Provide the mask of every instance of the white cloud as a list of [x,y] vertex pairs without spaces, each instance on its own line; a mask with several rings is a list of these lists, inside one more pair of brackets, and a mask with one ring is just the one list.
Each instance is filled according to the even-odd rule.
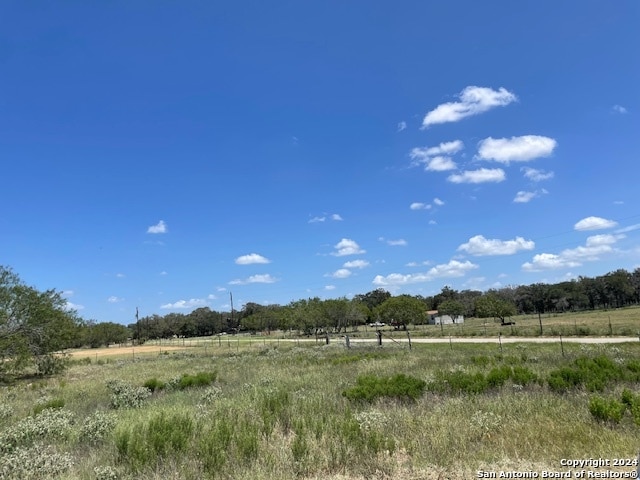
[[393,273],[386,276],[377,275],[373,280],[373,284],[381,286],[385,286],[402,285],[432,281],[437,278],[443,278],[462,277],[469,271],[478,268],[478,265],[474,264],[469,261],[461,262],[457,260],[452,260],[448,263],[434,266],[427,273],[407,274],[403,274]]
[[117,273],[115,276],[118,278],[125,278],[126,275],[122,273]]
[[516,95],[501,87],[498,91],[486,87],[468,86],[459,95],[460,102],[450,102],[439,105],[433,110],[427,113],[423,120],[422,128],[426,128],[432,125],[450,122],[455,122],[470,116],[476,115],[487,111],[495,107],[501,106],[505,106],[517,100]]
[[452,174],[447,179],[449,182],[458,184],[465,183],[470,183],[474,184],[490,182],[496,182],[496,183],[504,181],[506,177],[504,170],[500,169],[491,169],[481,168],[481,169],[470,171],[465,171],[460,174]]
[[65,296],[73,296],[75,292],[72,290],[66,290],[61,293]]
[[168,303],[160,306],[161,309],[192,309],[208,305],[207,304],[207,301],[203,299],[197,298],[193,298],[188,300],[179,300],[173,303]]
[[588,237],[584,246],[579,246],[572,249],[565,249],[559,254],[544,253],[535,255],[531,262],[527,262],[522,265],[522,269],[525,271],[535,272],[545,270],[565,268],[572,268],[580,266],[586,261],[599,261],[602,255],[611,253],[615,250],[612,246],[620,239],[624,238],[624,235],[616,235],[602,234]]
[[617,226],[617,222],[599,217],[594,216],[590,216],[583,219],[579,221],[574,225],[574,229],[579,231],[592,230],[604,229],[611,228]]
[[265,283],[267,284],[274,283],[278,280],[269,274],[257,274],[259,275],[254,275],[247,278],[243,280],[241,279],[236,279],[229,282],[229,284],[234,285],[241,285],[257,283]]
[[640,224],[635,224],[616,230],[615,233],[625,233],[633,231],[640,229]]
[[429,220],[428,224],[431,225],[435,225],[438,223],[434,220]]
[[533,199],[548,193],[546,189],[537,190],[532,192],[528,191],[518,191],[513,201],[515,203],[527,203]]
[[337,256],[342,256],[360,254],[366,253],[366,251],[360,248],[360,247],[354,240],[344,238],[333,247],[337,250],[331,254]]
[[147,233],[156,234],[162,234],[167,233],[168,229],[167,225],[166,224],[163,220],[160,220],[158,224],[154,225],[148,227],[147,232]]
[[405,265],[405,266],[410,267],[427,266],[431,264],[431,262],[429,261],[424,261],[422,262],[410,262]]
[[77,311],[82,310],[85,308],[84,305],[76,304],[71,302],[67,300],[65,305],[65,309],[69,311],[73,310]]
[[430,171],[448,171],[456,168],[456,164],[449,155],[454,154],[461,150],[464,146],[463,142],[459,140],[455,140],[450,142],[444,142],[436,147],[416,147],[412,149],[409,155],[412,160],[414,165],[425,164],[425,170]]
[[320,223],[324,222],[328,219],[335,221],[342,221],[343,219],[340,214],[335,213],[330,215],[325,213],[321,216],[316,216],[312,218],[307,222],[310,223]]
[[453,170],[457,168],[457,164],[449,157],[441,156],[436,156],[428,161],[425,167],[425,170],[430,171],[448,171]]
[[420,202],[415,202],[411,204],[409,208],[412,210],[427,210],[432,208],[432,206],[431,205]]
[[404,121],[402,121],[397,124],[397,132],[400,132],[406,129],[407,127],[407,123]]
[[550,179],[554,177],[554,172],[547,172],[540,170],[528,167],[522,167],[521,171],[524,171],[524,176],[530,180],[534,182],[538,182]]
[[441,206],[445,204],[445,202],[440,199],[436,197],[435,199],[434,197],[433,203],[438,206]]
[[399,239],[395,240],[387,239],[383,237],[379,237],[378,240],[382,242],[384,242],[388,245],[393,246],[406,246],[408,243],[403,239]]
[[457,251],[464,251],[472,255],[478,256],[501,255],[511,255],[523,250],[532,250],[535,246],[535,242],[531,240],[526,240],[520,236],[512,240],[487,239],[480,234],[470,238],[468,242],[463,244],[458,247]]
[[261,255],[254,253],[249,254],[240,256],[235,259],[235,263],[239,265],[264,264],[270,263],[270,260]]
[[484,160],[491,160],[506,164],[513,162],[529,161],[536,158],[547,157],[552,154],[557,145],[556,140],[548,137],[533,135],[525,135],[525,136],[495,139],[491,137],[485,139],[480,142],[477,158]]
[[346,268],[364,268],[370,265],[369,261],[363,260],[352,260],[354,261],[349,261],[345,263],[344,263],[343,267]]
[[168,272],[164,271],[161,271],[160,274],[161,276],[165,276],[168,275]]
[[612,108],[613,112],[621,114],[625,114],[629,112],[628,111],[625,107],[615,104]]
[[326,285],[324,288],[324,289],[329,291],[334,290],[335,290],[336,287],[333,285]]
[[345,268],[341,268],[329,275],[330,277],[339,279],[348,278],[352,273],[351,271]]
[[110,296],[109,298],[108,296],[107,302],[112,303],[118,303],[123,301],[125,299],[115,296]]

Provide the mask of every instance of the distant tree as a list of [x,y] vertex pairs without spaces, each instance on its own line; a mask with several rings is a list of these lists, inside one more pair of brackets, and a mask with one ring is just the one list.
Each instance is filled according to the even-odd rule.
[[41,292],[24,284],[10,268],[0,266],[0,375],[20,373],[27,367],[35,362],[38,372],[42,374],[53,373],[61,364],[53,354],[62,350],[75,343],[80,332],[80,321],[75,312],[68,309],[66,301],[59,292],[52,290]]
[[464,315],[465,311],[465,307],[460,301],[456,300],[447,300],[438,305],[438,314],[450,316],[455,323],[456,316]]
[[491,317],[499,319],[503,325],[507,318],[516,314],[516,309],[514,304],[508,301],[500,299],[496,295],[488,294],[481,297],[476,300],[476,310],[478,317],[482,318]]
[[376,308],[375,312],[382,321],[386,323],[392,324],[397,328],[401,328],[405,329],[408,324],[412,323],[416,324],[420,323],[424,323],[426,316],[426,309],[424,303],[417,298],[407,295],[402,295],[391,297]]

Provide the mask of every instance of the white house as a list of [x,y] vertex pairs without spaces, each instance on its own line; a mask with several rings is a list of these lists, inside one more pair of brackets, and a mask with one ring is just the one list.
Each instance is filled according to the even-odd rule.
[[432,325],[451,324],[460,324],[464,323],[464,315],[458,315],[453,317],[449,315],[439,315],[438,310],[431,310],[427,311],[428,319],[428,324]]

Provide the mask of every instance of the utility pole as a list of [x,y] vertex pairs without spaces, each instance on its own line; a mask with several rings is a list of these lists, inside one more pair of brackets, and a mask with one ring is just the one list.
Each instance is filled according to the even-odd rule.
[[138,343],[140,343],[140,333],[139,316],[138,307],[136,307],[136,312],[135,316],[136,320],[136,327],[137,331]]
[[234,323],[233,314],[234,310],[233,305],[233,301],[232,292],[229,292],[230,296],[231,312],[231,328],[235,328]]

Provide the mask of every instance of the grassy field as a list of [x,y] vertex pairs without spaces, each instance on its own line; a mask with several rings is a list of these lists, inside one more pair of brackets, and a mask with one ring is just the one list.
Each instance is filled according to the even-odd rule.
[[[640,445],[640,341],[614,345],[564,345],[564,356],[556,344],[492,344],[414,345],[413,350],[391,342],[381,347],[355,343],[350,350],[337,343],[279,342],[247,337],[183,345],[184,351],[137,349],[120,356],[79,355],[65,373],[53,378],[25,380],[0,388],[0,478],[122,479],[199,478],[244,479],[460,479],[477,478],[477,471],[561,471],[560,459],[629,458],[637,456]],[[386,381],[401,374],[423,386],[419,393],[395,392]]]

